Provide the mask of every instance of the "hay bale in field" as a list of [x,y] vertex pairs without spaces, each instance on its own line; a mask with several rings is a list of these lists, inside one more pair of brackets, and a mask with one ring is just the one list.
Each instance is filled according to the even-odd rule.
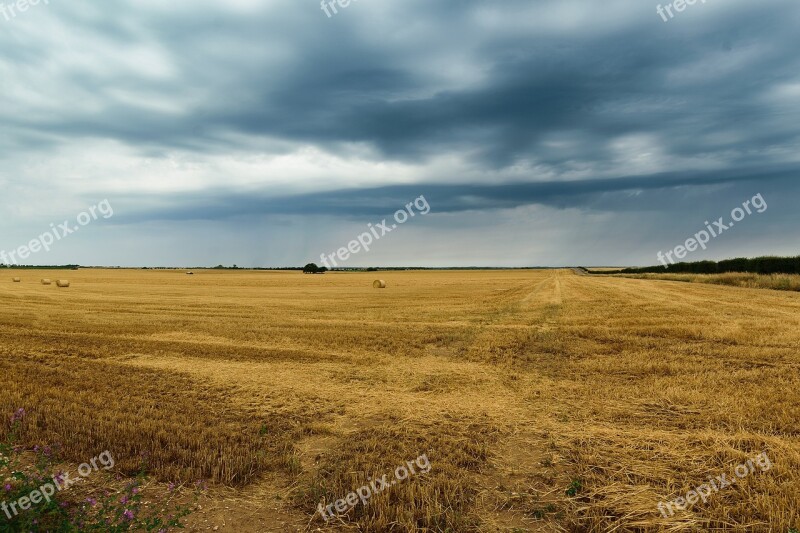
[[13,280],[13,282],[18,283],[22,282],[20,281],[22,280],[18,277],[14,277]]
[[383,280],[375,280],[373,283],[373,288],[386,288],[386,282]]
[[50,279],[44,278],[41,280],[41,284],[44,285],[49,285],[52,283]]
[[190,271],[185,273],[188,275],[194,275],[194,273]]
[[66,288],[70,286],[70,282],[67,280],[58,280],[57,279],[56,284],[59,287]]

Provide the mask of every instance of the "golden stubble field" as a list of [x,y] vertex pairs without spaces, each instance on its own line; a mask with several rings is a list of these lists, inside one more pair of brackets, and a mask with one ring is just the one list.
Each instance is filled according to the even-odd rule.
[[[6,271],[0,283],[0,408],[4,414],[23,406],[29,413],[22,438],[29,444],[60,441],[69,460],[80,462],[106,448],[115,454],[118,472],[134,472],[144,454],[159,482],[211,480],[211,488],[190,523],[192,530],[250,531],[347,530],[376,531],[695,531],[722,530],[787,532],[800,526],[800,294],[654,280],[581,276],[567,270],[343,273],[309,276],[294,272],[203,271],[82,270],[74,272]],[[406,480],[354,507],[343,521],[326,524],[314,508],[339,498],[425,453],[432,471]],[[751,474],[684,511],[664,519],[656,504],[682,495],[765,451],[774,467]],[[37,284],[40,277],[70,279],[69,290]],[[370,284],[377,276],[389,282],[386,290],[374,290]]]

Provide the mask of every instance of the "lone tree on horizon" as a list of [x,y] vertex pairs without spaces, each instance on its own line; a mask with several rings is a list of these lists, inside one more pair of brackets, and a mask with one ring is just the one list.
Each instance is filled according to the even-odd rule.
[[303,269],[303,274],[324,274],[328,269],[325,267],[319,267],[314,263],[308,263]]

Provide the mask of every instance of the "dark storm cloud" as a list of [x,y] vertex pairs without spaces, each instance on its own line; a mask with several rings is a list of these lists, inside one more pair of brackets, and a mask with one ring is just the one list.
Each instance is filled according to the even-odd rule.
[[[252,193],[232,194],[219,190],[173,197],[162,195],[157,200],[165,204],[161,208],[130,213],[116,219],[117,223],[131,223],[152,220],[203,220],[216,221],[239,217],[273,215],[329,215],[356,219],[387,215],[419,196],[424,196],[436,213],[454,213],[492,209],[509,209],[534,204],[563,209],[572,208],[606,211],[651,211],[667,209],[673,212],[696,209],[701,205],[711,206],[721,203],[723,197],[735,202],[744,194],[752,194],[762,189],[784,194],[800,192],[800,172],[793,168],[779,168],[768,170],[745,169],[734,171],[723,177],[716,172],[700,174],[676,173],[608,179],[487,185],[432,183],[390,186],[368,189],[347,189],[282,197],[259,196]],[[134,196],[119,199],[129,205],[148,205],[157,199]]]
[[[319,215],[347,220],[386,215],[423,193],[438,213],[459,214],[533,206],[585,212],[637,213],[645,226],[653,213],[714,212],[749,191],[770,190],[784,198],[798,198],[800,91],[800,7],[795,0],[732,0],[696,4],[665,24],[656,13],[657,1],[508,0],[501,2],[461,0],[387,2],[359,0],[329,19],[316,1],[294,0],[172,3],[112,0],[100,3],[79,0],[40,6],[11,21],[0,20],[0,122],[0,183],[27,198],[36,198],[36,188],[58,186],[64,195],[90,202],[109,196],[120,207],[112,226],[162,222],[239,220],[266,215]],[[256,176],[240,162],[286,155],[295,159]],[[161,161],[182,170],[180,186],[172,185]],[[770,214],[789,224],[795,213],[774,208]],[[18,215],[12,196],[1,204]],[[336,163],[319,163],[320,154],[337,159]],[[56,172],[45,165],[58,154]],[[333,176],[331,167],[353,165]],[[397,176],[384,168],[397,164]]]
[[[766,11],[754,5],[749,16],[757,16],[760,24],[752,25],[742,18],[736,31],[729,28],[730,20],[710,21],[712,27],[696,28],[688,34],[665,31],[658,24],[639,23],[614,34],[590,37],[574,34],[506,38],[500,35],[479,41],[474,60],[487,66],[486,77],[476,87],[450,88],[421,97],[410,96],[425,88],[425,77],[413,68],[415,49],[376,47],[374,42],[320,28],[331,40],[303,42],[296,66],[276,76],[267,72],[240,81],[252,91],[244,102],[229,101],[209,111],[206,123],[220,128],[330,145],[345,141],[369,143],[379,149],[382,156],[410,161],[450,150],[474,152],[484,168],[503,168],[521,158],[540,158],[559,168],[567,161],[583,157],[602,167],[609,155],[601,146],[609,139],[627,134],[647,133],[659,135],[667,152],[685,156],[711,154],[722,148],[709,137],[726,131],[745,134],[734,146],[727,142],[723,148],[752,152],[786,140],[786,132],[775,130],[776,118],[785,128],[799,117],[793,109],[784,123],[778,110],[761,97],[776,81],[790,81],[800,69],[800,58],[793,52],[800,47],[800,36],[781,21],[782,11]],[[686,68],[703,57],[736,62],[737,49],[757,46],[765,30],[778,39],[728,72],[698,76],[690,81],[670,79],[670,71]],[[542,142],[548,135],[561,133],[581,138],[577,150],[559,155]],[[466,7],[443,9],[417,6],[443,25],[455,24],[446,17]],[[454,31],[455,39],[470,43],[470,30]]]
[[[800,68],[800,35],[796,30],[796,2],[731,3],[730,12],[696,23],[689,12],[665,25],[654,13],[654,6],[640,7],[641,16],[611,33],[579,25],[573,32],[518,34],[491,33],[475,22],[486,2],[408,2],[392,30],[423,21],[432,33],[447,31],[449,46],[469,50],[465,59],[486,69],[483,78],[470,86],[438,88],[429,71],[416,68],[426,49],[400,40],[387,43],[361,26],[371,22],[358,12],[364,4],[355,4],[328,20],[312,2],[277,2],[280,7],[239,14],[205,5],[195,10],[149,11],[133,3],[112,2],[95,17],[85,16],[79,8],[58,10],[74,31],[132,46],[144,38],[155,40],[179,71],[174,80],[155,80],[125,73],[83,73],[55,82],[75,85],[98,100],[98,113],[75,118],[68,112],[32,119],[22,116],[15,121],[19,127],[46,129],[66,136],[115,138],[133,146],[171,146],[203,150],[229,150],[220,134],[230,132],[268,136],[324,145],[333,149],[340,142],[365,142],[379,149],[379,156],[411,161],[451,150],[471,153],[484,168],[502,168],[520,159],[536,158],[560,169],[569,161],[582,158],[600,167],[609,163],[605,141],[625,134],[658,134],[666,152],[682,156],[707,155],[723,150],[753,153],[796,136],[797,109],[783,109],[763,97],[777,82],[793,80]],[[178,116],[133,108],[107,96],[111,86],[179,97],[200,86],[203,94]],[[47,57],[46,45],[34,43],[31,48],[15,48],[10,59],[34,65]],[[553,150],[543,141],[557,133],[577,139],[577,147],[565,151]],[[531,2],[508,1],[502,7],[509,20]],[[722,132],[738,133],[738,140],[721,145],[713,137]],[[684,80],[679,71],[694,66],[711,72],[694,71]],[[714,73],[715,62],[730,62],[732,66]],[[541,1],[542,11],[558,3]],[[427,34],[420,41],[438,42]],[[734,163],[742,154],[727,155]]]

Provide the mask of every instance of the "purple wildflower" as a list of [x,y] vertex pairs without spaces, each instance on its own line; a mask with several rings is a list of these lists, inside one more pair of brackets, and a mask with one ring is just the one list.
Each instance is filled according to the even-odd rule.
[[134,518],[134,513],[131,511],[127,509],[126,509],[123,514],[123,517],[128,520],[133,520]]

